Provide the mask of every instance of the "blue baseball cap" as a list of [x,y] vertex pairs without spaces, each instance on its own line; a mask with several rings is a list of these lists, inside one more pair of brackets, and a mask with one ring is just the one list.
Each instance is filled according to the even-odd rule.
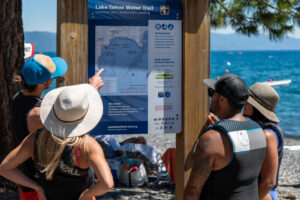
[[68,68],[66,63],[65,60],[59,57],[50,58],[49,56],[44,55],[40,54],[36,54],[36,55],[26,61],[23,66],[22,69],[21,73],[27,85],[37,85],[46,81],[50,79],[55,78],[62,75],[66,72]]

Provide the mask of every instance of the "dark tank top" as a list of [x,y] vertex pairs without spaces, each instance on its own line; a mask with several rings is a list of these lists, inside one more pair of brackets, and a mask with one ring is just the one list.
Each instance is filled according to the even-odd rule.
[[277,147],[278,153],[278,166],[277,170],[276,183],[274,187],[273,186],[273,190],[274,188],[275,190],[278,185],[279,171],[280,170],[281,162],[283,156],[283,152],[284,140],[283,134],[278,124],[276,123],[271,122],[267,123],[262,123],[261,125],[264,130],[266,129],[272,131],[274,133],[278,143]]
[[[83,191],[90,187],[94,184],[94,173],[91,168],[83,169],[79,168],[74,165],[72,158],[72,151],[73,147],[66,146],[62,154],[58,165],[54,173],[52,180],[47,180],[44,173],[41,172],[42,168],[39,164],[37,159],[34,160],[35,166],[38,172],[38,183],[41,185],[45,192],[47,200],[77,200]],[[39,134],[41,134],[41,131],[37,131],[35,139],[35,153],[34,157],[36,158],[37,152],[37,142]]]
[[[12,133],[13,137],[13,148],[17,147],[29,133],[27,126],[27,118],[29,111],[36,107],[40,107],[41,103],[41,99],[39,97],[35,96],[28,96],[23,94],[23,92],[19,92],[13,96],[10,101],[9,121],[10,129]],[[34,164],[32,160],[33,159],[28,159],[18,167],[23,173],[32,179],[35,180],[35,171]],[[24,192],[33,191],[31,188],[23,187],[25,186],[20,186]]]
[[9,113],[10,123],[10,129],[12,132],[14,140],[14,147],[18,146],[29,133],[27,125],[27,118],[29,111],[36,107],[40,107],[41,103],[41,99],[39,97],[35,96],[28,96],[23,94],[23,92],[19,92],[13,96],[10,101],[10,109]]
[[248,118],[247,121],[243,121],[223,120],[216,124],[209,127],[208,130],[214,129],[228,137],[231,143],[232,149],[232,155],[231,160],[223,169],[212,171],[203,188],[200,198],[202,200],[258,200],[258,178],[263,161],[265,157],[266,149],[266,143],[264,134],[260,126],[255,122]]

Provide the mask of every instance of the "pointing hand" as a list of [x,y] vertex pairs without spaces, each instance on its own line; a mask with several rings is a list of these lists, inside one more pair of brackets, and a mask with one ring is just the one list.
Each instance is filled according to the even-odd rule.
[[94,87],[98,90],[99,88],[103,87],[103,81],[100,75],[101,75],[104,70],[102,67],[94,76],[89,79],[89,84],[93,86]]

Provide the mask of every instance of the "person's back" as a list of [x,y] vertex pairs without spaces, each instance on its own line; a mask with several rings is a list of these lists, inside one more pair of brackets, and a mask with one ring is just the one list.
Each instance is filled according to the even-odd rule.
[[213,199],[214,200],[237,200],[242,198],[244,200],[251,200],[258,199],[258,195],[257,184],[259,172],[265,156],[265,149],[266,145],[263,132],[260,126],[255,122],[248,118],[247,121],[243,121],[223,120],[216,124],[211,126],[209,129],[214,129],[221,133],[226,135],[231,142],[232,154],[230,161],[224,168],[212,171],[204,186],[200,199],[207,200]]
[[91,168],[87,167],[87,153],[83,145],[79,145],[71,146],[66,145],[64,148],[52,178],[51,180],[48,180],[46,176],[48,175],[43,171],[45,167],[41,163],[38,158],[39,158],[38,154],[37,149],[42,148],[49,149],[48,145],[39,143],[39,138],[42,133],[44,136],[48,137],[47,140],[51,140],[50,135],[51,134],[44,131],[38,131],[35,136],[35,147],[34,160],[35,166],[38,171],[38,176],[37,180],[42,187],[44,188],[45,194],[48,200],[52,200],[78,199],[82,192],[94,184],[94,174]]
[[284,137],[279,125],[279,120],[275,112],[275,108],[279,101],[279,96],[275,90],[270,86],[263,83],[255,83],[249,88],[250,95],[244,108],[244,115],[249,117],[255,121],[260,124],[264,132],[266,138],[267,148],[265,160],[261,169],[259,183],[258,188],[260,199],[271,199],[275,200],[279,199],[276,190],[278,183],[279,173],[281,162],[283,155]]
[[40,107],[41,103],[41,99],[37,96],[28,95],[24,95],[22,91],[20,91],[11,98],[10,103],[10,127],[13,135],[14,143],[14,148],[19,145],[24,138],[29,134],[29,131],[27,127],[27,121],[26,121],[29,111],[33,109],[35,107]]
[[256,122],[244,117],[241,111],[249,96],[248,88],[245,82],[239,77],[233,74],[226,73],[218,81],[205,78],[204,82],[209,88],[208,93],[211,98],[211,102],[210,111],[222,121],[211,126],[202,132],[193,149],[193,167],[184,194],[185,199],[218,200],[258,200],[258,176],[265,156],[266,144],[265,138],[262,129]]
[[278,166],[276,174],[276,183],[274,187],[271,189],[276,189],[278,185],[279,175],[279,174],[281,163],[283,156],[284,139],[282,131],[280,127],[277,123],[271,122],[267,122],[269,123],[262,123],[261,125],[263,129],[263,130],[267,130],[271,131],[274,135],[276,139],[277,143],[278,159]]
[[[13,148],[17,147],[22,141],[29,133],[27,126],[27,122],[26,120],[29,112],[35,107],[39,107],[41,103],[41,102],[40,98],[36,96],[32,96],[24,95],[22,91],[20,91],[15,95],[11,98],[10,103],[10,127],[13,137]],[[26,175],[34,179],[35,175],[35,170],[33,162],[30,158],[26,162],[22,163],[19,167]],[[27,192],[32,191],[32,190],[26,187],[19,186],[22,188],[22,192]]]
[[[100,96],[96,88],[88,84],[79,84],[81,85],[68,86],[55,89],[50,91],[45,97],[41,105],[40,112],[40,119],[44,128],[42,132],[32,132],[22,141],[20,145],[8,154],[0,164],[0,175],[18,184],[35,190],[38,195],[33,198],[29,197],[25,199],[56,199],[91,199],[96,196],[102,195],[113,187],[113,178],[109,167],[105,159],[103,151],[97,141],[87,134],[100,122],[103,112],[103,104]],[[28,159],[34,160],[36,164],[35,168],[39,175],[36,180],[28,176],[18,169],[18,166]],[[98,180],[94,185],[90,185],[93,181],[89,167],[93,169]]]
[[[10,100],[9,119],[10,129],[12,133],[13,137],[13,148],[17,147],[30,132],[35,131],[40,128],[42,128],[42,125],[40,121],[39,116],[35,117],[36,114],[40,107],[42,99],[41,94],[43,90],[48,88],[52,82],[52,79],[58,76],[63,74],[67,69],[66,63],[60,58],[52,58],[52,59],[48,56],[38,54],[25,62],[22,68],[23,90],[16,93]],[[19,167],[23,172],[25,174],[35,180],[35,171],[33,162],[30,158],[26,162],[22,163]],[[32,192],[32,189],[26,187],[20,186],[20,193],[21,199],[27,199],[32,197],[27,197],[27,192]],[[28,118],[34,118],[38,120],[33,123],[28,123]]]

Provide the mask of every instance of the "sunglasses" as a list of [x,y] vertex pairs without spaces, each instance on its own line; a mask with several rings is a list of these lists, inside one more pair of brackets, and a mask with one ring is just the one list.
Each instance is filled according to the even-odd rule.
[[211,97],[212,97],[215,91],[214,89],[210,88],[208,88],[208,96]]

